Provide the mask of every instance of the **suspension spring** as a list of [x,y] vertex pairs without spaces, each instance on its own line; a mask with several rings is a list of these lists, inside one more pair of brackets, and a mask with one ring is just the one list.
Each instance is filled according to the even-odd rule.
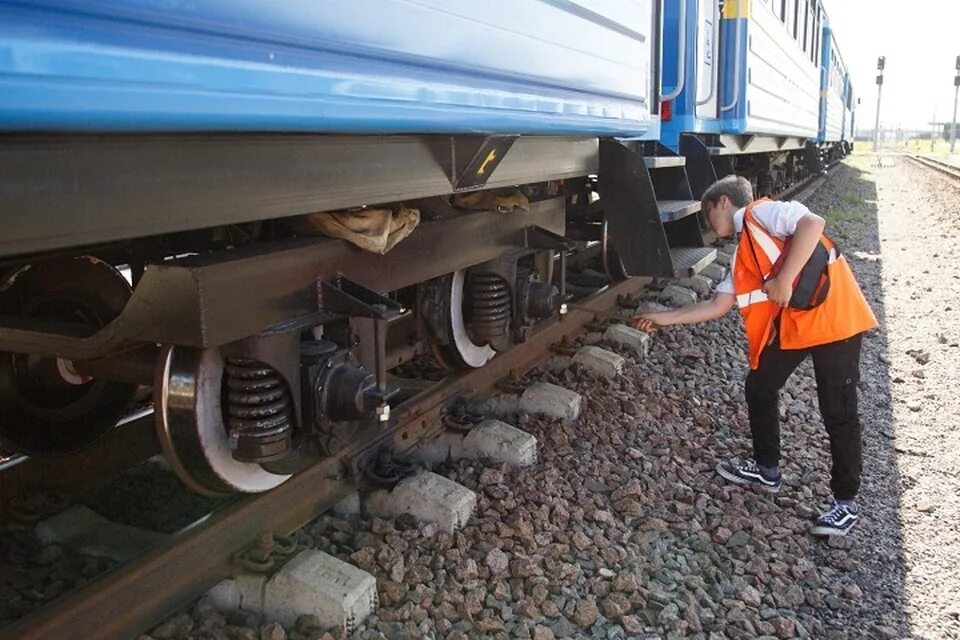
[[228,358],[225,363],[227,396],[225,406],[225,416],[235,459],[246,462],[266,462],[281,457],[289,451],[292,431],[292,403],[284,378],[272,367],[252,359],[242,358]]
[[511,319],[511,292],[508,283],[498,275],[490,273],[471,274],[470,290],[471,316],[473,331],[477,339],[484,340],[490,340],[504,335],[508,332]]

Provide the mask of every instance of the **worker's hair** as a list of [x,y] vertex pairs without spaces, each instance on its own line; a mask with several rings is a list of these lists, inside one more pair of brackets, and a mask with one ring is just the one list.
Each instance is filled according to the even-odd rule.
[[722,196],[727,196],[733,205],[739,208],[747,206],[753,199],[753,191],[751,183],[744,177],[733,175],[729,175],[718,180],[705,190],[701,199],[701,207],[705,211],[710,207],[717,205]]

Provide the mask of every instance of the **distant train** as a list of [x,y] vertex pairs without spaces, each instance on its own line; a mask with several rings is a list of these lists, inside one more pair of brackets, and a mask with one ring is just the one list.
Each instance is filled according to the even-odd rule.
[[[138,390],[152,389],[159,443],[184,483],[207,494],[269,490],[318,457],[332,455],[366,424],[386,420],[403,393],[389,384],[386,373],[412,358],[431,356],[446,368],[480,367],[566,308],[568,260],[593,261],[610,277],[694,275],[716,255],[698,204],[701,193],[716,178],[735,172],[750,177],[760,195],[777,193],[824,169],[852,148],[855,107],[852,86],[821,2],[808,0],[486,0],[326,0],[197,0],[186,4],[154,0],[0,0],[0,424],[0,443],[35,456],[82,448],[115,426]],[[370,223],[389,244],[372,253],[316,231]]]

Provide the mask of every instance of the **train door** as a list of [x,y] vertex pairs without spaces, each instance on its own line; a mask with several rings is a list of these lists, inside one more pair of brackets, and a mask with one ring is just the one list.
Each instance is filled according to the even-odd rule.
[[715,119],[718,115],[718,105],[720,90],[718,73],[720,64],[719,45],[719,3],[715,0],[698,0],[698,15],[696,49],[697,80],[696,103],[696,116],[700,118]]

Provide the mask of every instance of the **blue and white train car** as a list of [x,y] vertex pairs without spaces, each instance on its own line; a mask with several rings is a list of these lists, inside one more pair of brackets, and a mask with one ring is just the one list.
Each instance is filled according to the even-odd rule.
[[845,112],[843,138],[842,136],[844,154],[848,154],[852,151],[855,138],[855,126],[856,102],[856,98],[850,74],[848,73],[846,77],[844,98],[845,104],[844,108]]
[[[820,171],[821,160],[816,147],[821,135],[821,86],[826,16],[820,0],[732,0],[722,4],[709,0],[683,0],[677,4],[667,3],[664,12],[664,101],[661,107],[662,130],[661,141],[666,147],[695,161],[698,156],[708,155],[714,174],[719,176],[735,172],[752,178],[760,194],[772,193],[796,182],[805,173]],[[683,60],[671,68],[671,59]],[[707,179],[697,181],[705,186]]]
[[[821,65],[823,41],[821,0],[724,0],[653,0],[322,0],[0,0],[0,445],[33,456],[76,450],[113,428],[140,386],[153,386],[158,441],[185,484],[206,493],[264,492],[349,439],[358,426],[390,417],[387,371],[413,357],[432,355],[445,368],[479,367],[527,338],[566,307],[568,261],[605,270],[607,283],[631,276],[693,276],[717,255],[700,211],[700,194],[718,177],[735,172],[753,178],[760,196],[789,186],[819,167]],[[384,242],[365,252],[348,243],[363,232],[331,233],[331,216],[358,224]],[[853,105],[840,70],[840,111],[823,121],[823,138],[846,135],[843,96]]]
[[[665,6],[664,47],[664,86],[669,90],[674,77],[683,84],[677,97],[661,106],[664,121],[662,139],[666,145],[678,150],[680,136],[686,133],[719,134],[727,153],[745,153],[762,148],[769,149],[773,138],[779,138],[778,148],[803,147],[803,141],[816,138],[818,130],[820,71],[819,43],[822,8],[816,0],[739,0],[726,3],[721,11],[717,3],[710,0],[684,0],[682,16],[679,4]],[[673,59],[684,59],[683,74],[678,74],[671,64]]]
[[821,153],[826,155],[826,160],[831,161],[847,153],[846,141],[852,141],[852,88],[848,71],[842,57],[833,30],[826,24],[823,31],[821,77],[820,118],[818,140]]
[[743,136],[785,137],[789,139],[788,145],[796,145],[817,135],[817,118],[819,110],[819,75],[817,45],[820,34],[819,2],[807,0],[780,2],[776,0],[726,2],[722,24],[725,59],[721,97],[721,112],[724,133]]

